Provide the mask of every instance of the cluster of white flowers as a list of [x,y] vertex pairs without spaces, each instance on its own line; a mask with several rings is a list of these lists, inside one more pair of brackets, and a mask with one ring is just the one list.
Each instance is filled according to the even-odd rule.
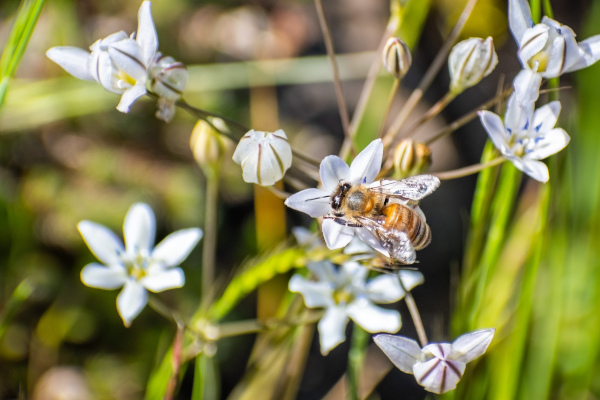
[[76,78],[98,82],[106,90],[123,95],[116,109],[127,114],[132,104],[149,90],[160,97],[157,106],[157,117],[167,122],[171,120],[175,111],[175,101],[180,98],[187,82],[187,71],[184,65],[169,57],[164,57],[158,50],[158,39],[151,13],[149,1],[144,1],[139,9],[137,32],[129,36],[122,30],[97,41],[89,47],[91,52],[75,47],[53,47],[47,51],[47,56]]

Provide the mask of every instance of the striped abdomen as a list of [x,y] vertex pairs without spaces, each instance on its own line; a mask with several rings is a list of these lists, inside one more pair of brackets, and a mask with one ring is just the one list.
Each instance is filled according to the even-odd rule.
[[425,248],[431,241],[431,232],[429,227],[416,211],[406,206],[397,203],[393,203],[384,207],[381,212],[385,217],[383,224],[384,228],[389,230],[394,229],[405,232],[408,236],[415,250],[419,250]]

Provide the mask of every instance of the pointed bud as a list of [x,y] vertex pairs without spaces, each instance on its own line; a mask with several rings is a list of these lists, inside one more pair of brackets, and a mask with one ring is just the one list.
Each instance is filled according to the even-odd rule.
[[493,38],[489,37],[485,40],[478,38],[471,38],[463,41],[454,46],[448,59],[451,82],[450,89],[452,93],[458,94],[480,82],[483,78],[491,73],[499,61],[494,47]]
[[[230,139],[220,133],[212,126],[207,121],[199,120],[194,127],[190,140],[190,144],[194,157],[197,162],[207,175],[212,174],[217,172],[221,162],[227,154],[231,151],[233,144]],[[216,127],[222,131],[227,132],[228,129],[223,120],[219,118],[212,118],[210,122]]]
[[408,72],[412,63],[412,58],[410,50],[406,44],[400,39],[392,36],[387,42],[383,50],[383,64],[389,73],[399,80]]
[[160,53],[157,53],[152,62],[148,70],[148,89],[152,92],[159,96],[156,117],[168,123],[173,117],[175,112],[175,103],[181,96],[186,85],[188,75],[187,70],[184,64],[175,60],[171,57],[164,56]]
[[421,174],[427,171],[431,163],[431,151],[429,147],[422,143],[416,143],[411,139],[404,139],[397,146],[394,155],[395,178],[402,179],[407,177]]

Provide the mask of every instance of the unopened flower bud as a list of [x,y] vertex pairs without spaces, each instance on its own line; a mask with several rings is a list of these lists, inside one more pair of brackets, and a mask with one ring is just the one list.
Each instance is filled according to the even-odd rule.
[[399,80],[408,72],[412,63],[412,58],[410,50],[406,44],[401,39],[394,37],[388,38],[388,40],[383,50],[383,64],[389,73]]
[[190,144],[194,157],[197,162],[206,173],[213,173],[219,168],[220,163],[231,150],[233,143],[225,136],[217,131],[215,127],[227,133],[228,129],[223,120],[219,118],[212,118],[209,125],[208,121],[199,120],[194,127],[190,140]]
[[420,174],[426,172],[431,164],[431,151],[429,147],[422,143],[416,143],[411,139],[403,139],[398,145],[394,154],[395,178],[400,179]]
[[157,53],[148,70],[149,79],[148,80],[148,89],[152,92],[159,96],[156,117],[168,123],[174,115],[175,109],[175,101],[180,98],[186,85],[188,75],[187,70],[184,64],[173,59],[173,58]]
[[484,40],[480,38],[471,38],[463,41],[454,46],[449,57],[449,68],[451,81],[450,86],[451,93],[458,94],[470,87],[474,86],[493,71],[498,62],[498,58],[494,46],[492,37],[489,37]]
[[266,132],[251,130],[241,139],[233,155],[233,161],[242,166],[244,182],[255,183],[264,186],[272,185],[283,177],[285,171],[291,167],[292,161],[292,152],[291,147],[287,140],[287,136],[283,130],[280,129],[274,132]]

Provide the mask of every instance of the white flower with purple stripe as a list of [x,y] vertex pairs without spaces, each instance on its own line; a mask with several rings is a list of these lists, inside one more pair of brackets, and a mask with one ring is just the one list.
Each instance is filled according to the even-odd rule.
[[202,232],[198,227],[176,231],[168,236],[154,248],[155,232],[155,218],[151,208],[145,203],[136,203],[128,210],[123,227],[125,244],[109,229],[99,224],[89,221],[81,221],[77,226],[84,240],[91,251],[101,263],[91,263],[85,266],[81,272],[82,283],[90,287],[110,290],[124,287],[117,298],[117,309],[126,327],[141,312],[148,300],[148,291],[157,292],[182,287],[185,282],[184,272],[178,265],[187,258],[202,236]]
[[562,128],[554,128],[560,112],[561,106],[559,101],[554,101],[541,107],[534,111],[534,104],[530,103],[521,107],[515,93],[509,99],[504,121],[497,115],[489,111],[479,111],[480,119],[490,138],[498,150],[519,169],[531,177],[541,182],[547,182],[549,178],[548,167],[541,160],[562,150],[571,141],[569,136]]
[[461,336],[452,343],[431,343],[421,349],[417,341],[405,337],[382,334],[374,337],[374,341],[394,364],[397,368],[406,373],[414,375],[418,383],[428,391],[439,394],[445,393],[456,388],[457,384],[463,376],[467,364],[485,353],[494,336],[495,329],[485,329],[472,332]]

